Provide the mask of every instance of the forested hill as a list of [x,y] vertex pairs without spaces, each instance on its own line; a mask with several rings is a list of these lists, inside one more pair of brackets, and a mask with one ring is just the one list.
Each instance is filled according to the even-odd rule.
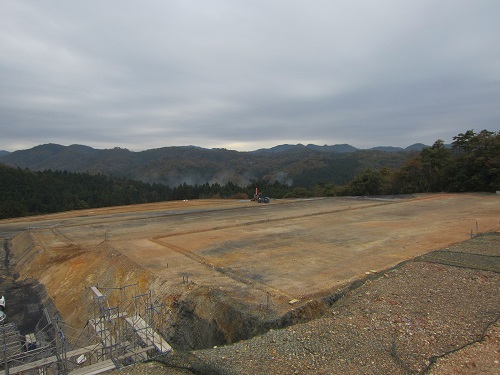
[[171,190],[164,186],[156,184],[150,185],[139,182],[99,175],[93,175],[53,171],[42,171],[34,172],[26,169],[14,168],[0,164],[0,219],[30,215],[44,214],[79,209],[105,207],[130,204],[163,201],[170,197]]
[[266,180],[272,182],[277,181],[290,185],[296,185],[309,188],[319,183],[334,183],[340,186],[349,183],[357,173],[366,169],[397,168],[403,165],[405,161],[425,146],[419,144],[411,146],[406,150],[390,147],[381,147],[370,150],[359,150],[349,145],[320,146],[312,145],[283,145],[251,152],[240,152],[223,149],[205,149],[193,146],[177,147],[168,147],[135,152],[120,148],[108,149],[96,149],[81,145],[64,146],[55,144],[44,144],[28,150],[17,151],[0,156],[0,162],[13,167],[27,168],[33,171],[53,170],[123,177],[148,183],[160,183],[173,187],[185,183],[189,185],[212,183],[225,184],[230,181],[244,187],[255,181]]
[[[407,155],[377,151],[359,151],[352,153],[320,153],[304,146],[290,150],[276,150],[257,153],[248,162],[246,153],[224,150],[210,150],[181,148],[186,154],[177,161],[173,160],[168,163],[201,168],[195,164],[225,166],[229,170],[238,166],[234,173],[250,176],[252,170],[257,177],[249,184],[230,181],[224,184],[214,183],[183,183],[173,187],[130,180],[122,177],[112,177],[100,174],[73,173],[55,170],[34,171],[6,166],[0,162],[0,219],[5,218],[78,209],[170,200],[208,198],[232,198],[245,199],[253,195],[254,187],[259,187],[264,194],[273,198],[319,197],[341,195],[372,195],[405,194],[428,192],[491,192],[500,191],[500,132],[482,131],[478,133],[470,130],[455,137],[451,147],[445,146],[442,140],[438,140],[430,147]],[[77,149],[81,158],[85,155],[99,155],[101,151],[82,146],[69,146],[48,145],[38,147],[39,157],[57,161],[56,155],[67,153],[69,148]],[[106,159],[112,165],[126,166],[126,159],[132,165],[135,161],[133,152],[120,150],[101,150],[117,157]],[[294,181],[280,181],[279,171],[288,171],[282,178],[294,177]],[[349,174],[354,176],[346,183],[335,183],[339,176],[347,180]],[[70,152],[72,161],[77,165],[82,161]],[[197,159],[193,159],[191,151],[199,152]],[[165,162],[160,158],[157,165],[161,167]],[[36,163],[37,159],[32,155],[31,163]],[[115,155],[125,155],[121,159]]]

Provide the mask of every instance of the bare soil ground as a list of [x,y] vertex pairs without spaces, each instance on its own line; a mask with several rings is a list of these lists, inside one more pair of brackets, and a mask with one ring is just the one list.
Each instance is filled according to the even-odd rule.
[[[391,199],[337,198],[285,201],[273,201],[269,204],[258,204],[253,202],[209,200],[164,203],[72,212],[41,217],[0,221],[0,238],[10,238],[19,233],[30,233],[15,238],[13,253],[21,278],[34,277],[42,282],[67,321],[77,324],[84,315],[74,307],[84,302],[78,291],[95,284],[117,286],[136,281],[167,298],[173,298],[201,286],[217,290],[257,314],[266,306],[266,314],[280,316],[314,300],[331,294],[355,280],[369,278],[401,262],[467,240],[472,233],[497,232],[500,228],[500,196],[485,194],[443,194]],[[488,269],[490,262],[477,256],[481,251],[470,250],[471,259],[457,258],[456,262],[484,263],[480,270],[475,266],[474,271],[494,276],[477,276],[487,281],[488,293],[498,293],[498,274]],[[431,279],[436,273],[434,259],[431,263],[422,261],[411,271],[428,283],[413,286],[425,292],[429,286],[442,281]],[[348,333],[350,320],[364,321],[370,317],[372,301],[363,309],[347,308],[335,332],[341,327]],[[384,342],[379,344],[394,354],[391,358],[403,358],[405,341]],[[405,360],[404,371],[421,371],[425,366],[420,358]],[[389,278],[385,282],[393,281],[395,295],[404,288],[408,279]],[[446,273],[468,281],[469,276],[461,274],[464,264]],[[404,294],[393,303],[373,305],[406,306]],[[388,316],[380,325],[382,331],[394,328]],[[325,330],[320,321],[316,330],[311,331],[317,338]],[[347,350],[345,345],[352,346],[352,341],[339,341],[338,350]],[[338,335],[333,332],[324,336],[325,341],[334,340]],[[324,374],[333,369],[349,371],[348,367],[333,368],[326,366]],[[405,313],[402,309],[400,324],[405,327]],[[498,305],[490,305],[488,311],[498,311]],[[34,249],[38,251],[22,253],[21,248]],[[450,255],[437,254],[450,263]],[[421,305],[422,315],[430,308]],[[239,373],[232,370],[229,365],[227,373]],[[302,359],[292,356],[291,362]],[[429,348],[423,358],[433,351]],[[202,315],[210,311],[197,311]]]
[[[423,374],[500,374],[500,267],[498,263],[489,266],[490,270],[484,270],[484,261],[475,262],[479,257],[462,258],[478,252],[482,258],[500,258],[500,232],[479,237],[443,250],[456,257],[450,266],[442,256],[441,250],[405,263],[368,280],[361,286],[353,290],[336,303],[322,318],[281,330],[272,331],[262,336],[243,342],[220,348],[195,352],[190,360],[194,369],[209,369],[212,373],[227,374],[255,374],[260,373],[281,374]],[[457,267],[457,258],[464,262]],[[164,362],[176,362],[172,358]]]
[[343,297],[319,319],[279,330],[273,330],[264,335],[228,346],[193,352],[177,352],[154,363],[117,370],[115,374],[132,374],[136,375],[157,373],[182,374],[379,374],[500,374],[500,233],[490,233],[426,254],[371,277]]
[[476,223],[480,232],[499,230],[499,197],[488,195],[433,195],[407,199],[394,199],[382,200],[339,198],[274,203],[267,205],[260,205],[250,202],[203,201],[199,202],[175,202],[164,211],[156,210],[135,211],[145,217],[126,213],[117,213],[96,223],[62,227],[53,230],[59,238],[66,238],[71,244],[86,245],[101,242],[107,236],[110,246],[163,281],[163,289],[175,288],[185,275],[194,283],[221,289],[233,297],[254,305],[260,305],[268,292],[275,311],[282,313],[290,309],[289,301],[296,299],[300,303],[325,294],[371,272],[385,269],[405,260],[468,238],[471,231],[476,232]]

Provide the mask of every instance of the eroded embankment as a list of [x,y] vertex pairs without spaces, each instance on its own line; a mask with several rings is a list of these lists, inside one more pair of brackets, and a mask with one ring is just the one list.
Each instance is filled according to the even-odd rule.
[[43,286],[45,300],[50,299],[65,322],[76,328],[83,327],[88,319],[92,318],[92,297],[88,288],[93,285],[116,287],[138,283],[142,291],[149,289],[164,302],[170,311],[161,330],[165,338],[177,349],[199,349],[232,343],[265,333],[270,329],[282,328],[298,323],[302,323],[321,316],[332,303],[340,297],[341,292],[325,298],[311,301],[290,311],[283,315],[278,315],[271,310],[237,301],[220,290],[194,284],[180,284],[176,290],[163,290],[161,281],[154,277],[150,272],[111,247],[105,242],[87,249],[70,243],[62,243],[50,234],[33,231],[27,231],[13,238],[11,242],[12,267],[19,281],[36,280]]
[[[320,317],[329,307],[330,298],[311,301],[290,311],[283,315],[278,315],[274,312],[263,307],[259,309],[235,300],[216,289],[200,286],[187,293],[170,305],[173,314],[175,328],[169,338],[174,347],[181,349],[200,349],[223,345],[245,340],[273,329],[277,329],[308,321]],[[338,299],[338,293],[332,299]]]
[[90,248],[82,249],[79,245],[57,243],[53,246],[46,234],[33,231],[27,231],[13,238],[11,242],[11,267],[20,280],[36,279],[44,286],[48,294],[53,300],[57,309],[66,323],[70,324],[75,327],[83,327],[86,321],[92,317],[92,297],[89,291],[89,286],[100,285],[112,286],[136,283],[143,287],[149,285],[148,274],[134,264],[127,258],[109,248],[105,242]]

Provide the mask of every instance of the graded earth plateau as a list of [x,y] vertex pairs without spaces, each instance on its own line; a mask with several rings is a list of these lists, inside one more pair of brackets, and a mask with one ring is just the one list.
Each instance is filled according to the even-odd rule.
[[345,197],[298,200],[273,200],[268,204],[234,200],[209,200],[181,201],[80,211],[0,221],[0,235],[6,260],[2,265],[12,277],[2,276],[0,290],[8,296],[10,286],[33,280],[43,286],[42,302],[48,302],[71,327],[83,327],[91,317],[89,286],[116,288],[136,283],[143,292],[148,291],[169,308],[161,334],[174,348],[173,352],[158,358],[156,363],[141,364],[114,371],[121,374],[130,373],[284,374],[381,373],[395,374],[420,373],[500,373],[499,313],[500,307],[500,196],[492,194],[434,194],[390,197]]

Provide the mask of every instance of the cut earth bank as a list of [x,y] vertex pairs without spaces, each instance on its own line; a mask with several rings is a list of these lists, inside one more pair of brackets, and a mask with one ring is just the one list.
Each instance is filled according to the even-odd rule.
[[70,213],[0,222],[0,235],[11,240],[12,262],[20,279],[35,278],[43,284],[67,323],[81,328],[90,317],[88,287],[97,284],[111,287],[138,283],[142,290],[149,289],[172,309],[172,320],[163,333],[175,348],[187,349],[204,348],[238,341],[266,331],[319,317],[356,281],[368,278],[403,261],[466,239],[472,234],[499,231],[499,196],[485,194],[445,194],[394,198],[336,198],[290,201],[275,201],[266,205],[240,201],[203,201],[173,202]]

